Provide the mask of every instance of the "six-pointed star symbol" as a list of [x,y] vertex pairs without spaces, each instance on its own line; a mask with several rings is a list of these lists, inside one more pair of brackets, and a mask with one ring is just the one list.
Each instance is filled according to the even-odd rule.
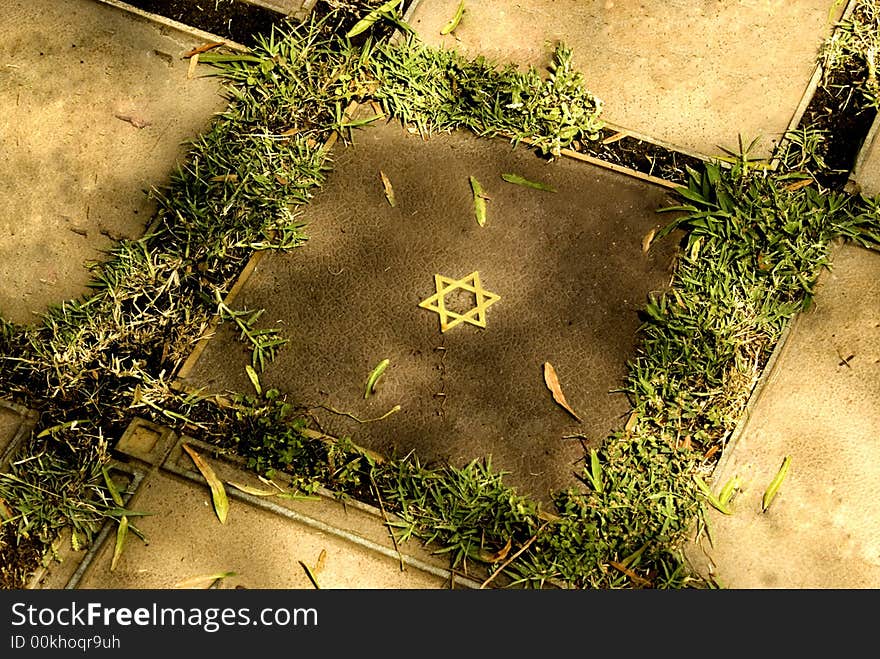
[[[440,328],[443,333],[461,323],[468,323],[482,328],[486,328],[485,311],[490,305],[499,300],[500,296],[485,290],[481,284],[478,271],[474,271],[470,274],[457,280],[435,274],[435,283],[436,293],[418,304],[418,306],[438,313],[440,320]],[[445,305],[445,296],[449,293],[458,289],[473,293],[476,299],[476,306],[462,314],[447,309]]]

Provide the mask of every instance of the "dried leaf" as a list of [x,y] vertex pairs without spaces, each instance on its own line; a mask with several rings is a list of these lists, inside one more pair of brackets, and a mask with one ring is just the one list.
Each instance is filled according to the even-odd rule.
[[208,483],[211,490],[213,503],[216,514],[221,523],[225,525],[229,507],[228,499],[223,484],[217,477],[210,465],[193,449],[188,444],[184,443],[182,447],[190,456],[198,469]]
[[649,230],[642,240],[642,249],[643,253],[647,253],[649,250],[653,240],[657,231],[656,227]]
[[396,205],[395,197],[393,188],[390,180],[384,172],[380,170],[380,176],[383,184],[384,192],[390,206],[395,207]]
[[441,30],[440,34],[445,35],[451,33],[459,24],[463,16],[465,8],[464,0],[460,0],[459,4],[455,13],[453,16],[445,25]]
[[184,59],[193,57],[200,54],[208,51],[217,47],[222,46],[225,42],[210,42],[197,47],[189,51],[183,55]]
[[238,182],[238,175],[234,173],[230,173],[228,174],[223,174],[217,175],[210,177],[209,181],[214,182]]
[[187,75],[187,79],[194,79],[195,75],[198,66],[200,54],[196,53],[190,57],[190,61],[188,66]]
[[621,563],[616,561],[609,561],[609,565],[620,571],[632,580],[635,584],[643,587],[647,587],[651,585],[650,582],[639,576],[629,568]]
[[0,520],[4,521],[8,521],[13,518],[13,513],[4,500],[0,497]]
[[128,517],[124,515],[120,518],[117,530],[115,546],[110,568],[110,572],[114,572],[123,551],[124,543],[128,530]]
[[263,497],[276,496],[282,492],[275,490],[264,490],[235,482],[231,481],[227,481],[228,484],[243,492],[253,496]]
[[236,576],[235,572],[230,571],[206,575],[201,575],[182,580],[174,585],[173,588],[186,589],[205,589],[209,588],[217,582],[225,578]]
[[795,191],[808,186],[815,182],[812,178],[807,178],[790,184],[784,187],[784,190],[791,192]]
[[618,141],[628,136],[628,133],[624,131],[619,131],[601,141],[601,143],[604,145],[610,144],[614,142]]
[[281,493],[283,493],[286,491],[284,489],[272,480],[263,476],[258,475],[258,479],[262,482],[275,488]]
[[568,404],[562,392],[558,377],[554,368],[549,362],[544,362],[544,379],[547,386],[550,390],[553,396],[554,401],[556,402],[572,415],[580,423],[581,419]]
[[314,569],[314,573],[317,574],[321,572],[324,568],[326,562],[327,554],[326,550],[322,549],[320,553],[316,564]]
[[481,552],[481,560],[488,563],[496,563],[505,560],[512,546],[512,539],[508,538],[506,544],[496,552],[492,553]]
[[474,210],[477,223],[481,226],[485,226],[486,220],[486,200],[487,198],[479,181],[475,177],[471,176],[469,178],[474,200]]
[[556,189],[549,185],[539,182],[529,180],[517,174],[505,173],[501,175],[501,176],[504,181],[530,188],[545,191],[556,192]]
[[631,433],[635,427],[638,419],[638,414],[636,410],[633,410],[630,415],[625,425],[624,430],[627,433]]
[[152,124],[151,122],[140,117],[136,115],[118,114],[113,115],[119,119],[127,122],[139,129],[142,129]]

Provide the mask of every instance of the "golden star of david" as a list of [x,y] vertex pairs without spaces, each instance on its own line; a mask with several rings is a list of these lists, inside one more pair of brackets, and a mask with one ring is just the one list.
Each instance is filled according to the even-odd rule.
[[[479,272],[475,271],[461,279],[455,280],[435,273],[435,283],[436,293],[418,304],[418,307],[437,312],[439,316],[441,332],[445,332],[461,323],[468,323],[482,328],[486,328],[485,311],[490,305],[499,300],[500,296],[485,290],[480,283]],[[446,308],[445,303],[445,296],[456,289],[460,289],[473,293],[476,298],[476,306],[462,315]]]

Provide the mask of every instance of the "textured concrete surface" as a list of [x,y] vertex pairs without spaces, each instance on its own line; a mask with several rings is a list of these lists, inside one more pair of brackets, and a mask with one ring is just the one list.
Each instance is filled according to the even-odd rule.
[[84,263],[103,259],[116,240],[141,236],[156,208],[146,193],[151,187],[165,185],[176,160],[186,152],[182,143],[204,131],[214,113],[226,107],[215,78],[188,77],[188,61],[180,56],[204,42],[190,34],[154,23],[94,0],[3,0],[0,49],[3,66],[0,76],[0,178],[17,184],[5,186],[0,214],[0,315],[19,324],[36,323],[49,306],[88,293],[89,273]]
[[37,420],[37,413],[12,402],[0,399],[0,472],[5,471],[10,461],[14,459],[14,455],[23,440],[28,437]]
[[[220,524],[212,508],[208,489],[158,472],[142,485],[143,490],[131,505],[153,515],[134,522],[147,538],[149,545],[130,534],[116,571],[110,572],[115,538],[106,541],[78,585],[80,589],[105,588],[173,588],[193,577],[230,572],[236,573],[221,582],[221,587],[304,589],[314,588],[299,560],[315,572],[321,553],[326,552],[323,567],[315,575],[321,589],[416,588],[420,589],[449,587],[444,580],[411,567],[403,572],[392,558],[360,548],[334,534],[317,530],[256,507],[233,502],[227,524]],[[346,522],[339,519],[338,524],[343,528]]]
[[[637,313],[649,293],[667,285],[676,241],[661,241],[647,254],[641,249],[644,235],[670,220],[655,211],[668,203],[666,188],[566,158],[549,164],[525,148],[513,149],[506,140],[483,140],[468,134],[438,135],[426,141],[391,122],[356,132],[353,146],[334,148],[335,169],[302,217],[310,240],[289,254],[265,255],[232,303],[233,307],[266,310],[262,317],[289,341],[262,375],[263,386],[278,388],[296,403],[306,405],[325,431],[387,455],[415,452],[422,462],[443,461],[459,466],[487,455],[521,493],[542,498],[567,487],[577,487],[583,448],[575,435],[596,443],[624,421],[630,405],[623,394],[611,392],[622,385],[640,321]],[[463,324],[441,333],[438,314],[418,306],[435,292],[435,274],[457,279],[478,271],[483,287],[501,298],[485,310],[486,328]],[[244,370],[251,356],[233,328],[223,324],[183,382],[215,392],[252,390]],[[565,395],[581,423],[554,402],[542,376],[544,361],[554,365]],[[469,175],[478,179],[489,197],[486,226],[477,224]],[[365,380],[373,368],[385,358],[391,360],[375,394],[364,400]],[[540,191],[502,181],[502,173],[513,173],[556,187],[556,192]],[[380,169],[392,183],[397,206],[392,207],[384,197]],[[465,312],[475,302],[451,293],[446,302]],[[328,408],[367,420],[382,416],[398,404],[402,410],[381,420],[361,423]]]
[[877,134],[880,130],[880,116],[873,123],[857,156],[849,181],[854,190],[868,196],[880,195],[880,139]]
[[[834,250],[831,270],[821,276],[813,310],[800,314],[737,442],[729,448],[716,469],[715,492],[730,478],[738,475],[744,482],[743,490],[732,502],[733,515],[725,516],[710,508],[709,535],[689,547],[689,558],[701,572],[729,588],[880,588],[880,316],[880,254],[849,245]],[[767,512],[761,513],[762,495],[787,455],[791,457],[790,469]]]
[[408,20],[426,43],[487,56],[498,61],[545,68],[555,43],[563,40],[573,51],[573,64],[584,73],[587,87],[605,102],[605,120],[660,141],[705,155],[724,155],[719,146],[737,151],[737,133],[741,133],[746,144],[759,137],[753,156],[767,156],[793,118],[813,74],[820,45],[846,4],[827,0],[742,0],[719,2],[715,0],[650,2],[559,0],[484,0],[468,3],[460,25],[448,36],[439,33],[455,12],[459,0],[416,0]]
[[[211,581],[186,584],[198,577],[232,572],[215,587],[261,589],[269,588],[306,589],[315,588],[300,560],[309,567],[322,589],[444,589],[479,585],[472,579],[450,576],[445,564],[416,543],[403,543],[397,552],[379,512],[356,502],[343,503],[325,492],[306,500],[243,495],[231,482],[266,492],[274,489],[232,461],[212,454],[210,448],[148,422],[135,420],[117,446],[116,475],[121,476],[120,488],[132,494],[126,507],[148,515],[130,519],[145,536],[144,541],[130,532],[116,568],[111,570],[115,541],[115,527],[110,528],[95,550],[86,555],[63,549],[63,559],[39,577],[41,588],[77,587],[81,589],[206,588]],[[210,491],[180,444],[188,441],[223,481],[230,503],[226,524],[221,524],[213,509]],[[156,459],[154,467],[139,458]]]
[[2,455],[7,451],[17,434],[22,422],[22,418],[18,411],[9,408],[0,403],[0,455]]

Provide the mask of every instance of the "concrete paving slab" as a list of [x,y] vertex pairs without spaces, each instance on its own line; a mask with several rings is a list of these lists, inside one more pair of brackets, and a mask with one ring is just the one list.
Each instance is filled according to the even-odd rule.
[[79,589],[106,589],[173,588],[182,581],[202,575],[231,572],[236,574],[222,581],[222,588],[261,588],[310,589],[314,587],[298,561],[303,561],[314,570],[322,552],[327,552],[323,570],[317,572],[320,587],[326,589],[414,588],[419,589],[448,587],[444,579],[412,568],[402,571],[394,560],[384,555],[363,550],[332,533],[322,532],[259,508],[233,504],[227,525],[220,524],[215,515],[206,488],[160,472],[148,480],[132,505],[153,514],[136,523],[148,539],[148,545],[133,536],[128,538],[123,555],[115,571],[110,571],[114,545],[113,539],[104,543],[77,585]]
[[0,405],[0,455],[5,453],[16,436],[22,420],[21,415],[16,411],[9,409],[4,405]]
[[739,0],[726,2],[673,0],[661,3],[566,0],[485,0],[467,3],[463,18],[454,32],[443,36],[440,32],[455,12],[459,0],[415,0],[407,19],[424,42],[523,66],[532,65],[544,70],[555,42],[562,41],[573,49],[573,64],[584,73],[588,88],[605,102],[605,120],[683,150],[711,156],[725,155],[719,146],[737,151],[737,134],[742,134],[745,142],[761,137],[752,155],[767,157],[791,122],[814,73],[819,47],[845,8],[835,0],[803,0],[797,3],[759,0]]
[[[130,533],[116,569],[110,570],[115,544],[115,525],[106,527],[90,552],[74,552],[61,544],[61,560],[39,575],[38,588],[116,589],[170,589],[191,578],[234,571],[216,586],[222,588],[261,588],[308,589],[315,588],[299,561],[307,563],[323,589],[424,589],[473,588],[479,585],[474,579],[450,574],[443,560],[416,543],[402,543],[399,554],[378,511],[354,501],[343,502],[324,490],[310,499],[286,499],[255,496],[236,489],[231,482],[266,492],[268,487],[234,457],[214,456],[211,447],[187,437],[178,438],[171,430],[137,418],[117,444],[114,477],[128,476],[128,486],[120,480],[119,488],[131,494],[126,506],[149,515],[131,519],[147,538],[145,542]],[[212,508],[210,490],[181,446],[186,441],[209,463],[224,484],[231,501],[227,523],[221,524]],[[160,455],[143,449],[167,444],[166,438],[173,437],[173,446]],[[137,458],[145,454],[161,461],[150,466]]]
[[0,315],[19,324],[36,323],[49,306],[87,293],[89,274],[84,262],[101,260],[117,239],[142,236],[156,208],[145,191],[166,183],[176,161],[185,154],[184,141],[195,137],[207,127],[213,114],[225,108],[216,78],[188,76],[188,62],[180,56],[204,42],[201,37],[94,0],[4,0],[0,32],[0,56],[4,62],[0,85],[0,176],[17,184],[5,187],[0,218]]
[[[350,436],[355,443],[388,456],[415,452],[423,464],[441,460],[457,466],[489,455],[495,468],[511,473],[506,482],[541,500],[566,487],[577,487],[583,449],[577,437],[596,443],[624,421],[630,405],[623,394],[610,392],[621,387],[639,323],[638,311],[649,293],[667,286],[675,241],[662,241],[646,254],[642,249],[643,236],[670,219],[655,212],[668,202],[666,188],[568,158],[549,164],[525,148],[513,149],[507,141],[481,139],[468,134],[439,135],[426,141],[393,123],[356,132],[354,145],[334,148],[335,169],[302,216],[310,240],[289,254],[265,254],[231,303],[234,308],[264,309],[265,326],[277,327],[289,342],[262,375],[264,388],[274,387],[306,407],[329,435]],[[224,323],[192,366],[181,371],[181,384],[217,393],[252,391],[244,366],[250,362],[249,348],[237,340],[237,332]],[[464,323],[441,332],[440,315],[419,305],[437,293],[435,276],[463,279],[477,272],[487,293],[501,297],[483,312],[484,328]],[[543,364],[550,361],[580,422],[553,401],[543,378]],[[476,222],[470,176],[476,177],[489,197],[486,226]],[[513,173],[554,186],[556,192],[540,191],[502,181],[501,173]],[[447,295],[446,304],[463,314],[476,305],[475,296],[460,290]],[[365,400],[365,380],[382,359],[391,360],[375,393]],[[392,208],[384,195],[380,171],[389,178],[397,202]],[[394,408],[398,404],[401,411],[371,423]]]
[[28,437],[38,418],[38,414],[34,411],[7,400],[0,399],[0,473],[6,470],[22,440]]
[[849,179],[850,186],[853,191],[869,196],[880,195],[880,139],[877,138],[880,131],[880,117],[874,119],[874,121],[858,154]]
[[[65,527],[51,544],[41,565],[33,572],[25,585],[26,589],[33,590],[38,589],[57,590],[64,589],[81,567],[90,554],[88,548],[81,548],[74,550],[71,543],[71,533],[69,527]],[[110,529],[108,525],[106,535],[108,538]]]
[[[832,256],[832,270],[824,272],[817,288],[814,309],[798,316],[737,441],[726,449],[715,475],[715,492],[730,478],[738,475],[744,482],[743,491],[732,502],[733,515],[726,516],[710,508],[709,523],[711,543],[704,537],[688,547],[688,559],[705,576],[711,576],[727,588],[880,588],[880,406],[876,403],[880,384],[880,254],[854,246],[836,247]],[[762,495],[786,456],[792,456],[788,473],[768,510],[762,513]]]

